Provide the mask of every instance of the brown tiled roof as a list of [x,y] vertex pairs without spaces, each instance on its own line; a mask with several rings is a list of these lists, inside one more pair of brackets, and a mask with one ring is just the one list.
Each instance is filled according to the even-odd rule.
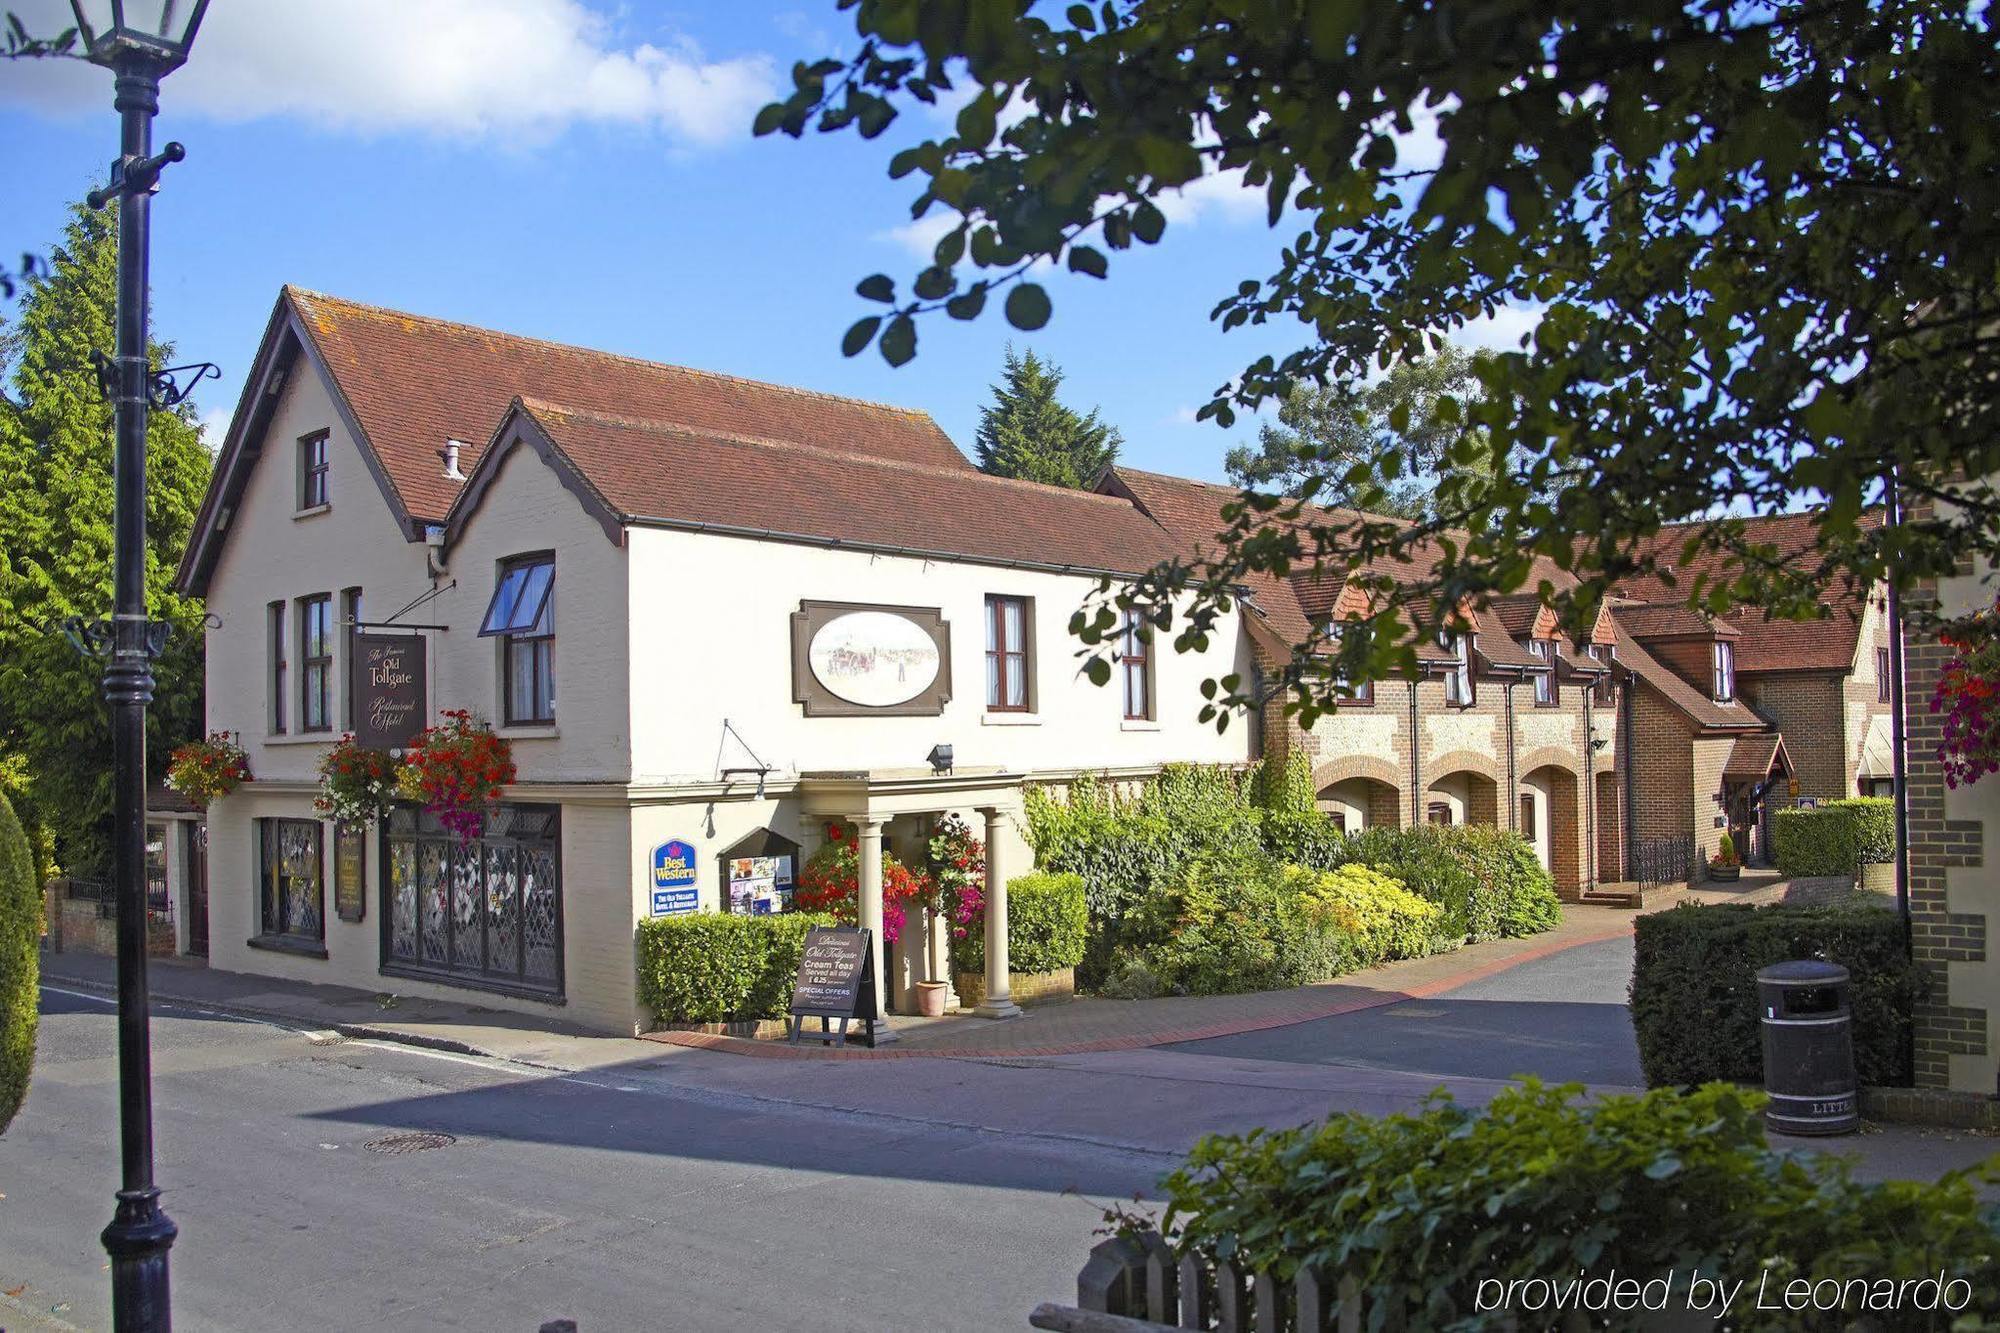
[[444,477],[437,452],[450,437],[467,443],[460,465],[469,472],[495,423],[517,395],[562,402],[575,408],[676,424],[690,430],[745,435],[967,472],[972,467],[932,419],[921,412],[648,361],[388,310],[289,287],[284,293],[411,516],[432,523],[446,515],[459,484]]
[[1741,737],[1736,740],[1724,765],[1723,774],[1724,778],[1760,782],[1769,776],[1774,766],[1790,767],[1788,757],[1783,765],[1778,765],[1778,760],[1784,753],[1784,743],[1780,733],[1770,732],[1762,734]]
[[[1861,598],[1841,584],[1826,587],[1820,599],[1828,614],[1814,621],[1771,620],[1761,608],[1737,607],[1724,618],[1744,633],[1737,650],[1737,671],[1823,670],[1846,671],[1852,667],[1859,630]],[[1628,578],[1616,589],[1621,596],[1650,604],[1685,600],[1698,577],[1720,578],[1729,576],[1729,558],[1723,553],[1703,551],[1689,561],[1682,556],[1685,543],[1701,526],[1698,522],[1669,525],[1636,551],[1652,555],[1674,580],[1656,574]],[[1817,547],[1817,512],[1806,512],[1746,519],[1746,534],[1751,541],[1772,546],[1783,560],[1804,556]],[[1864,532],[1879,526],[1884,519],[1880,511],[1868,511],[1858,520]]]
[[1544,610],[1544,604],[1537,593],[1528,592],[1508,595],[1491,599],[1488,606],[1508,635],[1518,640],[1532,637]]
[[[1226,525],[1220,511],[1241,496],[1239,488],[1149,472],[1121,465],[1109,469],[1102,485],[1131,497],[1179,541],[1183,560],[1217,553],[1218,535]],[[1346,585],[1346,578],[1304,567],[1281,579],[1268,575],[1255,575],[1247,582],[1254,601],[1265,610],[1275,628],[1292,636],[1290,642],[1302,642],[1312,621],[1331,616]],[[1441,553],[1433,544],[1413,552],[1410,561],[1378,558],[1361,563],[1359,571],[1401,581],[1424,577],[1434,566]],[[1307,506],[1297,525],[1348,523],[1361,519],[1402,522],[1347,509]],[[1575,580],[1549,561],[1538,556],[1531,576],[1559,588],[1573,585]],[[1428,641],[1417,646],[1417,655],[1424,660],[1450,660],[1449,654],[1428,645]],[[1481,623],[1483,634],[1494,634],[1494,627]],[[1483,613],[1475,611],[1472,617],[1479,623]],[[1535,594],[1521,594],[1532,602]]]
[[1616,662],[1631,671],[1643,684],[1652,688],[1676,708],[1704,729],[1717,730],[1764,729],[1769,725],[1738,698],[1719,704],[1656,659],[1641,646],[1638,640],[1620,628],[1614,650]]
[[1704,638],[1739,639],[1742,632],[1725,621],[1712,618],[1684,605],[1618,603],[1613,606],[1613,616],[1627,632],[1640,639],[1681,638]]
[[[1174,555],[1174,543],[1159,526],[1122,498],[995,477],[974,469],[868,456],[781,440],[709,431],[523,399],[507,417],[527,416],[610,512],[621,522],[736,532],[760,537],[903,551],[980,562],[1135,575]],[[484,476],[476,469],[450,522],[454,533],[476,503]]]

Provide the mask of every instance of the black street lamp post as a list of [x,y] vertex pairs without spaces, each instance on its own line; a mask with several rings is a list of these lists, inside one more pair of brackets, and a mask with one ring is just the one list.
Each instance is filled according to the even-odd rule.
[[154,684],[151,663],[165,637],[148,619],[145,584],[147,423],[154,378],[148,363],[149,204],[163,166],[185,155],[177,142],[152,155],[152,127],[161,79],[184,62],[209,0],[198,0],[177,20],[175,0],[134,0],[158,11],[158,21],[128,20],[124,0],[71,0],[87,59],[115,72],[115,107],[121,116],[121,148],[108,187],[89,196],[93,208],[115,202],[119,208],[116,355],[99,371],[115,409],[114,498],[114,606],[109,631],[90,636],[109,651],[103,684],[113,731],[113,869],[117,906],[121,1177],[114,1217],[101,1236],[111,1261],[114,1328],[121,1333],[164,1331],[171,1327],[168,1255],[178,1230],[160,1206],[153,1171],[145,866],[146,712]]

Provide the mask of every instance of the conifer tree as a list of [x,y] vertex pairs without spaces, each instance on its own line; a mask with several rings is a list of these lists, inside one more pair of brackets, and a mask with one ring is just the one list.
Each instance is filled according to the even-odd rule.
[[1087,487],[1103,469],[1115,461],[1123,440],[1118,430],[1100,420],[1095,407],[1085,416],[1059,402],[1056,395],[1064,377],[1059,366],[1037,357],[1031,349],[1017,356],[1011,345],[1006,349],[1004,377],[993,387],[994,401],[984,409],[976,439],[979,467],[989,474],[1073,488]]
[[[9,774],[24,817],[53,833],[55,856],[73,875],[103,874],[107,868],[111,757],[109,717],[101,695],[102,662],[80,655],[60,631],[67,616],[101,619],[109,614],[112,588],[113,411],[100,393],[89,353],[115,346],[116,214],[76,206],[45,272],[28,278],[9,343],[12,390],[0,398],[0,630],[0,774]],[[170,747],[198,732],[201,718],[201,607],[171,592],[170,584],[206,488],[212,464],[190,402],[149,416],[147,491],[147,603],[149,616],[174,626],[165,656],[153,664],[157,678],[148,727],[149,769],[157,780]],[[153,365],[169,364],[173,348],[157,342],[150,347]]]

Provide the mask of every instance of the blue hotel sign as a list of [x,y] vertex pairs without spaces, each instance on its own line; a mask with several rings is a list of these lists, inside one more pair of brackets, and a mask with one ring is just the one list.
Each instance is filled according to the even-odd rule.
[[685,840],[673,839],[656,846],[652,851],[650,895],[652,917],[693,913],[698,908],[698,891],[696,887],[696,850]]

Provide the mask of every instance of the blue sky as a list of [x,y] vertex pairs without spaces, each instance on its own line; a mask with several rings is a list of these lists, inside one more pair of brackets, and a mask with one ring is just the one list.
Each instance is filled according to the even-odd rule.
[[[353,299],[666,361],[929,410],[966,452],[1010,337],[1061,364],[1073,406],[1097,406],[1126,436],[1125,460],[1140,467],[1220,479],[1222,452],[1243,435],[1192,422],[1192,411],[1249,359],[1293,346],[1294,329],[1217,333],[1207,311],[1240,280],[1269,272],[1280,241],[1263,223],[1261,201],[1217,178],[1180,200],[1161,248],[1115,259],[1108,283],[1050,274],[1055,320],[1030,337],[1012,332],[996,308],[972,325],[939,319],[921,326],[918,359],[892,370],[874,351],[843,359],[839,336],[865,310],[852,285],[878,269],[906,283],[927,245],[907,214],[914,187],[887,179],[885,165],[897,145],[945,128],[920,111],[872,145],[851,134],[753,140],[747,124],[796,59],[848,52],[853,30],[832,2],[689,4],[571,0],[215,0],[189,65],[166,82],[157,136],[185,141],[189,160],[170,169],[154,209],[154,327],[188,359],[217,361],[225,378],[200,401],[205,419],[225,422],[278,287],[288,281]],[[100,180],[116,143],[109,74],[78,62],[0,63],[0,140],[10,189],[0,197],[0,255],[45,249],[58,236],[66,205]],[[6,0],[37,31],[66,26],[58,0]],[[1467,341],[1511,343],[1528,321],[1504,317]]]

